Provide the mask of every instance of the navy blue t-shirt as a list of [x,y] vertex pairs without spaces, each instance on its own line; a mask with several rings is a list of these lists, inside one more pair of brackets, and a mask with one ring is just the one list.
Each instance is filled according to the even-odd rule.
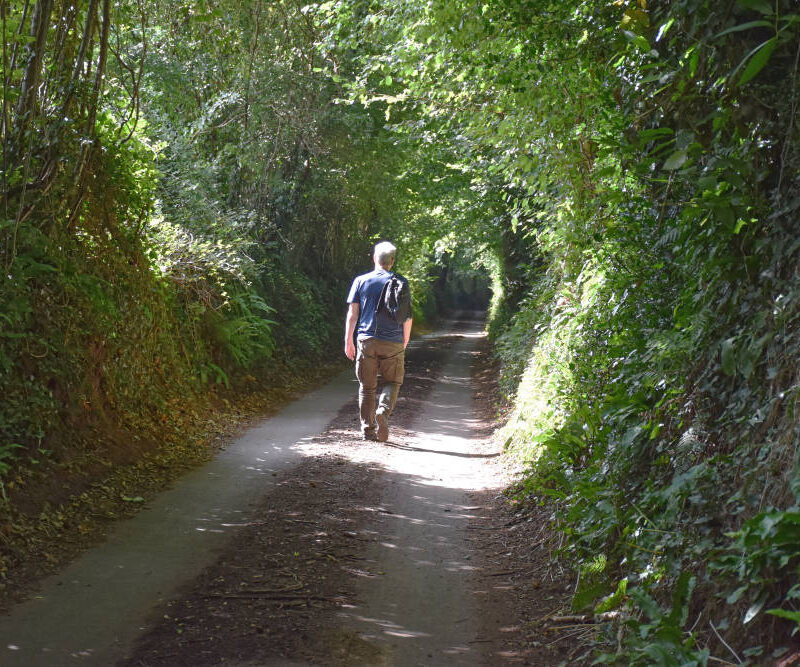
[[[380,269],[359,276],[354,279],[347,299],[347,303],[359,303],[359,318],[357,330],[357,336],[359,340],[370,337],[377,338],[388,341],[403,342],[403,327],[383,311],[376,314],[376,310],[384,284],[388,281],[392,274],[387,271]],[[407,284],[407,280],[398,274],[393,274],[399,279]]]

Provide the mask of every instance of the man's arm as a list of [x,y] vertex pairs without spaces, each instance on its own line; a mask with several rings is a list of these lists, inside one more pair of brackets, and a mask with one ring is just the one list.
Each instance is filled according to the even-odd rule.
[[345,354],[350,360],[354,360],[355,356],[354,334],[356,325],[358,321],[360,308],[359,302],[350,303],[345,322],[344,350]]
[[412,324],[412,318],[408,318],[403,324],[403,337],[404,349],[408,344],[410,339]]

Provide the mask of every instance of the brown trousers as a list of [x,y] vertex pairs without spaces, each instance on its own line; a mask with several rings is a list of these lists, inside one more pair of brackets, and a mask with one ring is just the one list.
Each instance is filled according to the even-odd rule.
[[359,381],[359,407],[362,433],[371,434],[375,432],[376,394],[378,383],[379,372],[384,384],[378,403],[377,410],[389,417],[394,408],[404,377],[404,343],[383,340],[375,338],[367,338],[358,341],[358,348],[356,362],[356,375]]

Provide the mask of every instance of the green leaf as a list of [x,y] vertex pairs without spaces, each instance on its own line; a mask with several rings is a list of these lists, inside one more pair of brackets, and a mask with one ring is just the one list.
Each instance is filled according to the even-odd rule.
[[773,15],[773,8],[771,3],[766,0],[738,0],[739,5],[745,8],[757,11],[766,16]]
[[637,35],[633,38],[632,42],[640,51],[650,53],[651,47],[647,39],[641,35]]
[[657,603],[643,588],[637,587],[631,591],[631,595],[648,618],[653,621],[657,621],[665,616],[664,615]]
[[676,149],[684,151],[694,142],[695,138],[695,133],[691,131],[685,130],[679,130],[676,136],[675,145]]
[[752,79],[762,70],[769,60],[778,43],[777,36],[768,40],[752,51],[748,55],[745,59],[750,58],[750,61],[738,81],[738,85],[743,85]]
[[638,135],[639,141],[642,146],[657,138],[664,136],[671,136],[674,131],[670,128],[663,127],[661,128],[657,128],[641,130]]
[[624,578],[619,581],[615,591],[599,602],[594,611],[598,614],[617,609],[622,606],[626,598],[628,579]]
[[799,625],[800,625],[800,611],[791,611],[780,609],[771,609],[766,611],[766,613],[782,618],[793,621]]
[[696,584],[696,578],[684,570],[679,577],[673,592],[673,602],[669,617],[669,621],[673,626],[680,627],[686,623],[688,616],[688,610],[690,598]]
[[763,599],[752,604],[747,610],[743,619],[743,624],[747,624],[753,620],[759,613],[765,604],[765,600]]
[[726,601],[727,604],[735,604],[741,597],[748,588],[748,585],[745,585],[738,588],[729,595],[727,596]]
[[689,64],[690,76],[695,76],[698,68],[699,62],[700,48],[694,48],[690,56],[689,60]]
[[655,42],[659,42],[663,37],[669,30],[675,22],[675,18],[673,16],[665,23],[661,25],[659,29],[655,38]]
[[665,170],[677,170],[688,160],[688,153],[684,150],[678,150],[671,154],[664,163],[663,168]]
[[761,19],[737,25],[722,31],[713,37],[714,40],[727,34],[748,30],[757,27],[765,27],[772,28],[773,24],[767,20]]
[[721,345],[721,366],[724,373],[730,376],[734,375],[736,371],[735,343],[736,339],[734,336],[723,341]]

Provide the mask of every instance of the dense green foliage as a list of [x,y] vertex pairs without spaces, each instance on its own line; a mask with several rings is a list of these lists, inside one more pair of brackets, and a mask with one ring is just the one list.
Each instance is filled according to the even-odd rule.
[[800,147],[797,124],[800,17],[792,0],[616,0],[354,0],[301,4],[289,2],[62,2],[3,2],[4,84],[0,381],[7,389],[0,411],[0,474],[22,450],[33,456],[66,421],[99,413],[115,421],[163,415],[171,399],[261,368],[275,348],[285,356],[322,356],[339,335],[342,293],[351,274],[367,266],[369,246],[378,235],[396,239],[417,296],[417,315],[433,314],[443,275],[491,275],[494,295],[489,326],[516,410],[498,437],[532,466],[521,492],[531,499],[550,498],[580,577],[575,608],[627,609],[631,628],[618,652],[602,659],[630,664],[704,663],[733,649],[758,662],[782,644],[798,615],[798,374]]

